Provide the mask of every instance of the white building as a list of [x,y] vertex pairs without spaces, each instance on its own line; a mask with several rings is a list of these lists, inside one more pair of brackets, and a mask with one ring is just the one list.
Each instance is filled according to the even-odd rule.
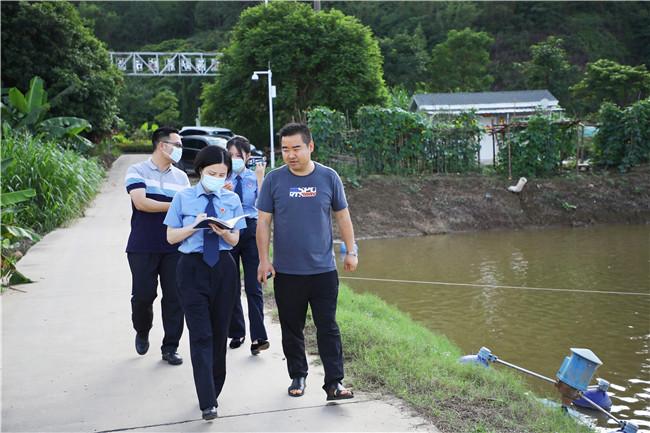
[[488,126],[511,123],[513,119],[526,117],[539,110],[556,112],[564,110],[559,106],[558,100],[547,90],[524,90],[522,91],[482,92],[474,93],[440,93],[418,94],[413,96],[410,108],[411,111],[421,111],[431,115],[441,113],[457,114],[462,112],[473,111],[479,116],[479,121],[484,131],[481,139],[480,160],[482,164],[492,164],[494,158],[492,137],[488,130]]

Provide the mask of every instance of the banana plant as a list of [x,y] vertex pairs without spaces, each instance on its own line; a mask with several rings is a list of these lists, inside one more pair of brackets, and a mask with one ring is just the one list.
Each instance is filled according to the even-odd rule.
[[[2,289],[12,284],[17,284],[29,282],[31,281],[26,277],[16,270],[16,262],[22,256],[18,249],[20,242],[27,240],[34,242],[40,240],[39,235],[31,229],[14,225],[14,218],[16,206],[23,202],[29,200],[36,195],[36,191],[32,188],[17,191],[5,192],[0,192],[0,207],[2,207],[2,223],[0,227],[1,242],[1,256],[2,262],[0,268],[0,280]],[[4,169],[12,163],[12,158],[6,158],[0,164],[0,174],[4,175]]]
[[80,135],[83,131],[89,131],[93,128],[87,120],[75,117],[60,117],[46,118],[48,110],[59,103],[64,96],[74,89],[73,84],[58,94],[48,102],[48,96],[42,79],[34,76],[30,82],[29,91],[25,95],[16,87],[10,88],[7,92],[2,103],[2,116],[13,129],[26,129],[36,135],[40,135],[47,139],[60,140],[66,140],[78,148],[88,148],[94,146],[91,141]]

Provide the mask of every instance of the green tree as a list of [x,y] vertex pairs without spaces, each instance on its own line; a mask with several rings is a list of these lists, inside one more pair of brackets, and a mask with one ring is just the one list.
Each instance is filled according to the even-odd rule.
[[526,85],[532,89],[547,89],[560,100],[560,104],[566,108],[570,102],[569,87],[575,83],[574,77],[576,71],[574,66],[569,63],[566,52],[563,48],[563,39],[554,36],[550,36],[545,40],[531,46],[531,59],[518,65],[526,80]]
[[204,123],[219,123],[247,136],[257,145],[268,137],[268,115],[266,78],[262,76],[259,81],[251,81],[251,75],[254,70],[266,70],[270,61],[273,74],[273,81],[277,86],[277,97],[274,101],[275,125],[280,125],[293,119],[305,119],[305,110],[320,104],[345,113],[353,113],[362,105],[383,103],[388,95],[382,78],[381,57],[379,47],[369,28],[362,25],[355,19],[335,10],[319,12],[313,11],[310,5],[294,2],[270,2],[268,6],[255,6],[244,11],[232,33],[231,42],[225,51],[220,67],[220,73],[214,84],[206,86],[202,95],[202,114]]
[[650,96],[650,74],[645,65],[632,66],[620,64],[612,60],[602,59],[592,63],[588,63],[582,80],[572,87],[571,91],[578,100],[583,113],[593,113],[597,111],[602,103],[608,101],[616,104],[621,107],[626,107],[634,102]]
[[97,36],[107,43],[111,49],[119,51],[137,50],[146,44],[159,42],[174,38],[186,38],[193,34],[195,29],[194,10],[197,2],[189,1],[122,1],[90,2],[84,1],[79,3],[78,9],[82,17],[94,25]]
[[257,2],[231,1],[198,1],[194,9],[194,17],[197,28],[201,30],[228,29],[232,28],[237,22],[239,16],[243,10],[249,7],[257,5]]
[[106,48],[83,23],[76,9],[68,2],[27,2],[3,3],[1,11],[2,27],[2,83],[7,87],[27,88],[32,77],[36,75],[42,77],[48,89],[55,95],[71,85],[75,86],[50,113],[55,116],[73,116],[87,119],[92,125],[94,134],[106,133],[110,128],[117,113],[117,98],[121,83],[121,75],[111,64]]
[[426,40],[421,26],[418,26],[412,34],[404,33],[398,34],[392,38],[385,38],[380,41],[382,51],[384,58],[384,72],[387,84],[391,86],[399,85],[411,91],[415,90],[418,83],[425,81],[427,76],[428,53]]
[[154,118],[158,124],[177,127],[180,126],[180,113],[178,109],[178,99],[175,93],[169,89],[164,88],[158,92],[151,102],[151,104],[158,112],[154,117]]
[[494,40],[490,35],[484,32],[478,32],[466,28],[460,31],[450,30],[445,41],[438,44],[432,50],[431,62],[429,70],[430,90],[447,92],[460,91],[481,91],[488,90],[494,78],[488,73],[489,57],[489,49]]

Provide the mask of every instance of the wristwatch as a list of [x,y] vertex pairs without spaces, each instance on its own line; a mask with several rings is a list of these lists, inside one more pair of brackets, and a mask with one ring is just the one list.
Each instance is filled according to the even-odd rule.
[[355,252],[347,252],[346,255],[349,255],[357,257],[359,255]]

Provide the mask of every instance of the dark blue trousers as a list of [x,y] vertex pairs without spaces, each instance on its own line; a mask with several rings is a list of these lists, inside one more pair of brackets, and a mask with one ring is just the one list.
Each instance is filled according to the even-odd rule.
[[336,312],[338,292],[338,277],[337,270],[325,273],[312,275],[295,275],[276,273],[274,284],[275,297],[281,326],[283,351],[286,358],[289,375],[292,379],[298,377],[306,377],[308,372],[303,333],[308,304],[311,308],[312,314],[317,331],[317,342],[319,353],[325,372],[325,384],[324,388],[334,383],[342,381],[344,376],[342,347],[340,333],[336,320]]
[[161,305],[164,336],[161,348],[162,353],[176,352],[183,332],[183,313],[177,296],[176,277],[176,268],[181,253],[176,252],[172,253],[127,253],[128,260],[132,276],[132,295],[131,299],[132,311],[132,324],[137,333],[148,334],[152,326],[153,316],[153,303],[157,295],[158,279],[159,277],[162,294]]
[[178,291],[189,333],[191,357],[195,386],[201,410],[217,405],[217,399],[224,385],[226,374],[226,345],[229,325],[237,292],[237,272],[234,260],[229,251],[221,251],[219,261],[214,267],[210,267],[203,261],[202,254],[182,254],[177,267]]
[[[257,220],[252,218],[246,218],[247,228],[240,231],[240,240],[231,252],[237,265],[238,275],[238,281],[242,281],[239,275],[239,264],[241,259],[244,275],[244,283],[248,306],[250,334],[251,341],[268,339],[264,323],[264,315],[263,310],[264,304],[262,286],[257,280],[257,271],[259,264],[259,257],[256,242],[256,232]],[[229,332],[229,338],[240,338],[246,336],[244,318],[240,295],[235,301]],[[240,294],[241,288],[237,290]]]

